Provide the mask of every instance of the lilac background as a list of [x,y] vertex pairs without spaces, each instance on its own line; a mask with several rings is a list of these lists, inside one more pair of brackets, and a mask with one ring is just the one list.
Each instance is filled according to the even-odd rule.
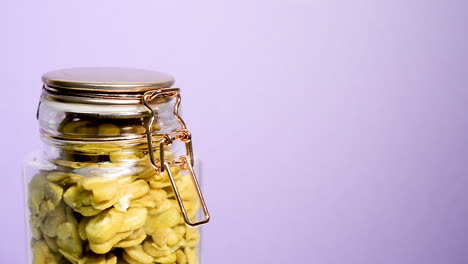
[[2,173],[0,263],[25,263],[26,241],[24,237],[21,160],[27,153],[39,147],[35,111],[41,86],[40,77],[44,71],[71,66],[128,66],[163,70],[176,75],[177,86],[182,87],[184,116],[195,138],[195,150],[204,158],[205,190],[213,221],[204,229],[204,263],[309,263],[332,264],[355,263],[468,263],[468,120],[467,116],[468,50],[468,2],[463,0],[373,0],[339,1],[335,0],[179,1],[44,1],[3,1],[0,9],[2,98],[1,163]]

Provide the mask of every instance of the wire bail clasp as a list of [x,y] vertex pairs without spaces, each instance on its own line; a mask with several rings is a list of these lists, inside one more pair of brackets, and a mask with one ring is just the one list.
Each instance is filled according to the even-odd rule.
[[[184,122],[178,114],[178,109],[181,100],[180,93],[174,90],[166,91],[162,88],[157,90],[145,92],[142,99],[144,105],[151,114],[150,120],[146,129],[146,134],[150,160],[153,167],[158,174],[163,174],[166,170],[168,175],[176,197],[179,206],[184,218],[185,223],[191,227],[195,227],[209,222],[210,216],[205,202],[197,179],[193,167],[194,163],[191,133],[187,130]],[[170,145],[175,140],[179,140],[185,143],[186,155],[180,157],[178,161],[173,162],[174,165],[178,165],[183,169],[187,169],[197,192],[198,196],[204,216],[204,220],[193,222],[191,221],[188,215],[174,177],[170,169],[170,163],[165,161],[164,152],[165,145]],[[153,134],[153,127],[156,117],[156,113],[151,107],[149,102],[160,96],[175,96],[177,100],[174,107],[174,114],[181,126],[181,129],[171,131],[175,134],[175,136],[165,133]],[[159,164],[156,162],[153,151],[153,136],[160,138],[159,147]]]

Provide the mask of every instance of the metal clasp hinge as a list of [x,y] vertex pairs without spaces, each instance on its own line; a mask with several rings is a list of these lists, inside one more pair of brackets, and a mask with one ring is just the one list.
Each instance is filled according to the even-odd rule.
[[[143,96],[143,103],[151,114],[150,120],[146,129],[146,134],[150,160],[153,167],[158,174],[163,174],[166,170],[172,186],[178,203],[184,218],[185,223],[191,227],[195,227],[209,222],[210,216],[205,202],[197,179],[193,167],[194,163],[191,133],[186,128],[185,124],[178,113],[178,109],[180,102],[180,95],[178,92],[170,91],[165,91],[162,89],[146,92]],[[165,145],[170,145],[175,140],[179,140],[185,143],[186,152],[186,156],[181,156],[178,161],[175,161],[174,164],[179,166],[183,169],[188,169],[191,178],[196,190],[202,209],[204,215],[204,219],[200,221],[192,222],[188,215],[174,177],[170,169],[170,164],[165,161],[164,152]],[[176,136],[171,137],[171,135],[166,133],[162,134],[153,134],[153,125],[156,118],[156,114],[149,104],[150,101],[161,95],[170,95],[178,97],[174,109],[174,114],[181,126],[181,129],[172,131]],[[153,136],[160,138],[159,147],[160,156],[159,157],[160,163],[158,164],[155,159],[153,151]]]

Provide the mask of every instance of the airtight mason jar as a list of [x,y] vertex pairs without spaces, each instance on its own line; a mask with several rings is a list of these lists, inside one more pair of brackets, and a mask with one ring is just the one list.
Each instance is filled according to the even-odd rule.
[[26,184],[28,228],[30,243],[29,263],[38,264],[70,263],[77,264],[107,264],[198,263],[198,247],[200,236],[196,226],[209,222],[209,216],[195,175],[191,136],[178,112],[181,97],[179,88],[170,88],[174,81],[170,75],[146,70],[118,68],[73,68],[46,73],[43,77],[44,84],[37,113],[44,149],[27,160],[24,171]]

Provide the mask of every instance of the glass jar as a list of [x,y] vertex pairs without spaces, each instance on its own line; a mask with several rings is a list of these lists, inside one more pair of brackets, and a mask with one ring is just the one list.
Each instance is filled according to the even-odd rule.
[[170,75],[146,70],[118,68],[73,68],[46,73],[43,77],[44,84],[37,113],[44,149],[27,160],[24,171],[26,185],[30,246],[29,263],[40,264],[69,263],[77,264],[198,263],[198,247],[200,236],[196,226],[209,222],[209,216],[195,175],[191,136],[178,112],[180,101],[180,89],[170,87],[175,81]]

